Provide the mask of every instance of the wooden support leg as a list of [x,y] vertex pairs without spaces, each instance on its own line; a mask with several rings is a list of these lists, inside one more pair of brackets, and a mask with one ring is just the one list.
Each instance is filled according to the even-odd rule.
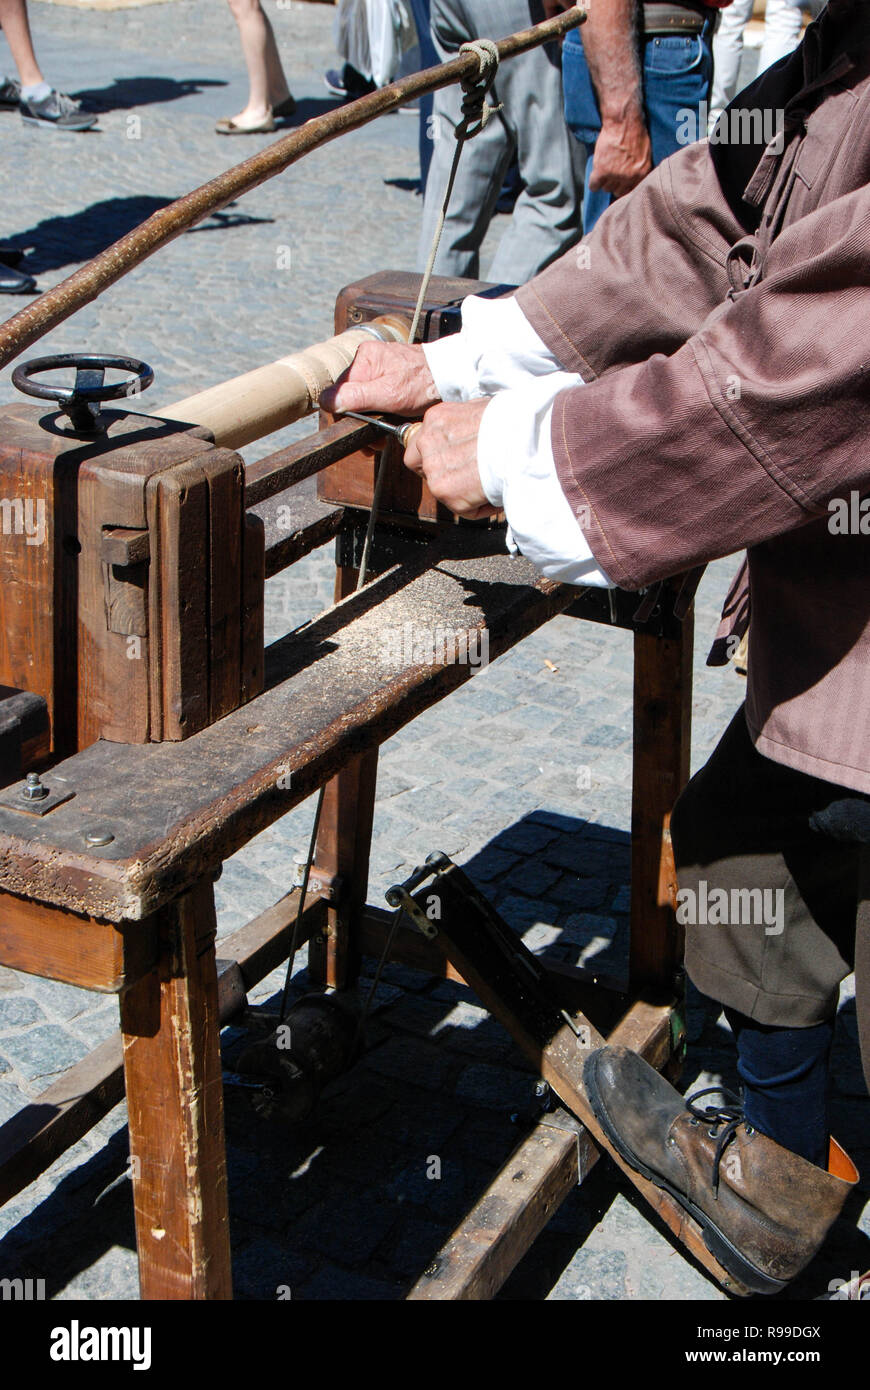
[[[326,927],[312,938],[309,949],[309,977],[315,985],[343,988],[350,987],[358,977],[361,956],[360,937],[362,914],[366,905],[370,851],[377,777],[378,749],[374,748],[363,754],[339,773],[326,787],[314,862],[321,873],[342,879],[337,900],[328,907]],[[339,601],[355,590],[357,569],[340,565],[336,570],[335,599]]]
[[143,1299],[231,1299],[231,1283],[222,1085],[219,1046],[218,996],[215,957],[215,913],[211,879],[203,881],[160,913],[164,947],[158,967],[121,995],[121,1016],[141,1294]]
[[338,774],[326,787],[315,859],[319,871],[342,879],[336,901],[328,906],[326,926],[312,938],[309,950],[309,975],[314,983],[335,988],[349,988],[358,976],[361,956],[360,939],[362,916],[366,903],[370,849],[373,821],[378,755],[375,749],[362,755]]
[[683,936],[671,908],[673,871],[668,828],[669,813],[689,776],[691,732],[693,616],[690,611],[682,625],[681,637],[669,641],[638,632],[634,638],[634,739],[631,840],[632,845],[629,992],[634,994],[646,986],[672,993],[675,975],[683,963]]

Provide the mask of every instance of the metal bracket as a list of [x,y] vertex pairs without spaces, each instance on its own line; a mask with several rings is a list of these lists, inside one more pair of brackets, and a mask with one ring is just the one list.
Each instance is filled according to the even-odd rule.
[[[334,875],[318,868],[316,864],[312,864],[309,876],[307,888],[308,894],[318,894],[326,901],[330,903],[336,903],[339,899],[344,879],[339,875]],[[292,883],[292,888],[302,888],[305,870],[305,859],[295,860]]]
[[26,780],[17,782],[4,789],[0,795],[0,807],[32,816],[41,817],[74,797],[76,793],[60,780],[54,781],[51,785],[43,784],[47,793],[39,799],[28,799],[24,794],[27,784]]
[[575,1133],[577,1152],[578,1186],[582,1184],[589,1170],[584,1164],[583,1160],[584,1156],[581,1141],[584,1137],[588,1137],[588,1132],[582,1123],[572,1114],[562,1107],[558,1107],[554,1110],[543,1115],[538,1122],[539,1125],[565,1131],[569,1131]]

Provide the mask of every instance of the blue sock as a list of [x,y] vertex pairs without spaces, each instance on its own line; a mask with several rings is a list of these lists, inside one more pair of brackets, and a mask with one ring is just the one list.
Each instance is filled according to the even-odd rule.
[[726,1015],[735,1035],[738,1052],[738,1072],[744,1084],[744,1111],[745,1121],[784,1147],[827,1171],[829,1134],[827,1109],[828,1067],[834,1032],[834,1020],[805,1028],[782,1029],[760,1024],[730,1009],[725,1009]]

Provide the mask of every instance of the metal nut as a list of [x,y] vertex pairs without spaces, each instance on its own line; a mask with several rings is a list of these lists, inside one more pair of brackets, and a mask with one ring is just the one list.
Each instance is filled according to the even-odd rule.
[[49,795],[49,788],[42,784],[38,773],[31,772],[26,775],[26,782],[21,794],[25,799],[32,800],[41,800]]

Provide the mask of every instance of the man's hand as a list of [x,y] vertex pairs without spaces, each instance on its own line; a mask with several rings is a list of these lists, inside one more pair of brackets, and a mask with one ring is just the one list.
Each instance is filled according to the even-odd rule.
[[420,415],[440,397],[420,345],[384,344],[372,341],[360,345],[353,361],[332,387],[327,388],[322,394],[320,404],[328,411],[339,414],[344,410],[388,413],[410,418]]
[[498,510],[489,503],[481,485],[477,462],[480,422],[489,400],[485,398],[465,403],[438,404],[426,412],[422,428],[413,437],[405,454],[405,465],[424,478],[433,495],[457,515],[473,519],[494,515]]
[[650,138],[641,112],[628,111],[622,118],[603,119],[601,131],[595,144],[592,175],[588,184],[592,191],[605,191],[618,198],[630,192],[653,169]]

